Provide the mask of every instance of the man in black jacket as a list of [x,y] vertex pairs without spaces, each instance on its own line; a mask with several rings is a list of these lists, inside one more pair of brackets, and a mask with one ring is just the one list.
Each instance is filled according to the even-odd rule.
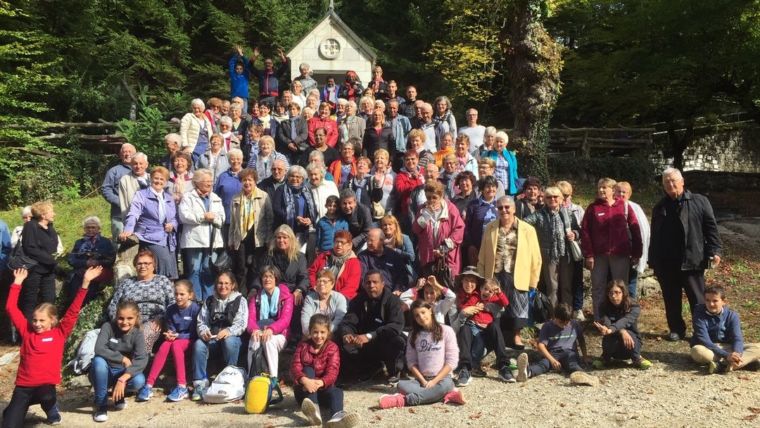
[[367,273],[363,285],[363,291],[349,303],[348,311],[338,328],[337,339],[341,344],[342,361],[348,366],[352,364],[361,379],[371,379],[377,373],[380,363],[384,363],[387,371],[389,383],[396,384],[404,364],[405,347],[406,341],[402,331],[405,324],[401,300],[385,287],[383,276],[381,272],[373,270]]
[[308,127],[306,122],[300,114],[301,108],[297,103],[292,102],[288,107],[290,118],[282,123],[277,129],[276,142],[276,150],[286,156],[289,160],[290,164],[296,164],[301,158],[308,148]]
[[341,213],[343,217],[348,223],[350,232],[353,238],[352,240],[354,251],[360,251],[367,239],[367,234],[372,224],[372,216],[368,207],[364,205],[357,204],[356,196],[353,190],[349,189],[343,189],[340,193],[340,201]]
[[686,292],[692,313],[697,304],[704,304],[704,271],[708,266],[708,260],[712,267],[716,267],[720,264],[721,242],[711,204],[706,197],[684,190],[684,180],[679,169],[669,168],[663,172],[662,181],[666,195],[653,207],[649,261],[660,283],[664,300],[667,320],[670,332],[667,338],[670,342],[685,338],[686,325],[681,315],[682,288]]
[[278,159],[273,162],[271,169],[272,175],[259,183],[257,187],[266,192],[271,201],[277,189],[286,183],[286,175],[288,168],[288,166],[284,160]]

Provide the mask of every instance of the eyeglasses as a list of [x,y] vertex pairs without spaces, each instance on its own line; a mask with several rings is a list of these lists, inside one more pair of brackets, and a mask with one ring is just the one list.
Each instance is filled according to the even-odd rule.
[[509,211],[510,207],[509,205],[501,205],[496,207],[499,211]]

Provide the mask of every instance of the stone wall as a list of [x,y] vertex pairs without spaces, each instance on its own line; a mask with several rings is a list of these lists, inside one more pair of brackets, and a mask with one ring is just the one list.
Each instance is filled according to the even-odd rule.
[[[760,127],[753,124],[743,124],[738,126],[728,127],[708,135],[701,137],[696,141],[684,153],[684,170],[742,173],[760,173]],[[664,158],[661,150],[657,150],[651,154],[651,159],[661,170],[672,163],[672,158]],[[668,138],[665,134],[660,138]],[[655,139],[656,145],[659,139]]]

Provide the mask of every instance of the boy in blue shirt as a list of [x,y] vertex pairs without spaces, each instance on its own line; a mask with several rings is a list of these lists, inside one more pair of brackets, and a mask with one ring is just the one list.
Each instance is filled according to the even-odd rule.
[[709,374],[725,372],[743,368],[747,365],[760,359],[760,344],[744,344],[739,314],[726,306],[725,291],[721,286],[710,286],[704,292],[705,303],[696,306],[693,315],[693,336],[691,340],[691,358],[700,365],[707,364]]
[[524,382],[529,378],[546,373],[551,370],[567,372],[569,374],[584,370],[581,366],[581,359],[578,354],[578,344],[580,346],[584,361],[589,361],[586,345],[581,326],[577,321],[572,319],[572,310],[565,302],[556,306],[554,317],[548,322],[544,323],[540,331],[538,341],[538,349],[544,358],[528,367],[528,355],[524,353],[520,354],[517,361],[518,369],[517,382]]

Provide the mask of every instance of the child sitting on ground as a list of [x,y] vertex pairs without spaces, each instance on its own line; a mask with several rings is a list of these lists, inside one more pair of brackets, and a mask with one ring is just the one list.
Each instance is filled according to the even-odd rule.
[[411,333],[406,348],[406,359],[408,367],[413,379],[401,380],[398,385],[399,393],[380,396],[379,406],[383,409],[436,403],[443,399],[444,403],[451,402],[458,404],[464,404],[463,396],[455,387],[450,374],[457,366],[459,350],[454,333],[452,328],[437,321],[433,314],[433,304],[422,300],[415,300],[411,307],[413,320]]
[[456,302],[456,294],[451,290],[442,286],[432,274],[426,278],[422,278],[418,279],[417,287],[413,287],[403,292],[399,297],[404,305],[410,308],[415,300],[423,300],[433,305],[433,310],[434,316],[439,324],[445,324],[445,316],[450,313]]
[[641,356],[642,342],[637,327],[637,323],[640,312],[640,307],[634,300],[629,297],[627,284],[621,280],[611,280],[606,288],[605,298],[600,307],[601,320],[593,323],[602,335],[602,357],[593,362],[593,368],[601,369],[614,358],[624,360],[631,359],[634,365],[642,369],[648,369],[653,364]]
[[[486,376],[480,365],[487,344],[496,354],[500,380],[507,382],[515,382],[512,374],[508,367],[508,359],[506,353],[504,339],[498,322],[494,322],[496,314],[509,303],[506,295],[502,292],[498,282],[492,279],[484,280],[472,267],[468,267],[460,276],[461,280],[461,287],[457,297],[457,305],[460,311],[457,324],[462,323],[456,336],[460,352],[457,386],[465,386],[469,384],[471,375],[478,377]],[[480,290],[475,289],[480,280]]]
[[725,372],[740,369],[753,362],[760,360],[760,344],[753,343],[749,344],[744,344],[739,314],[726,306],[725,291],[721,286],[711,286],[704,291],[705,304],[696,305],[693,315],[693,329],[694,333],[691,342],[691,359],[700,364],[708,364],[708,373]]
[[129,300],[123,300],[118,304],[114,321],[103,323],[95,345],[95,354],[89,372],[90,381],[94,389],[94,401],[95,407],[93,416],[94,422],[104,422],[108,420],[107,409],[108,397],[107,393],[109,387],[113,386],[112,397],[116,410],[123,410],[126,406],[125,396],[126,390],[139,391],[145,382],[143,371],[146,367],[148,360],[143,333],[140,329],[140,313],[137,304]]
[[167,309],[165,317],[166,321],[166,328],[163,334],[164,340],[156,354],[145,385],[137,395],[137,401],[147,401],[153,396],[152,387],[164,366],[168,355],[171,350],[174,359],[177,385],[166,398],[170,401],[175,402],[180,401],[188,397],[188,391],[186,379],[185,356],[191,344],[197,337],[197,318],[201,308],[195,301],[192,283],[187,280],[180,280],[175,283],[175,297],[176,303],[170,305]]
[[358,424],[358,416],[354,414],[348,414],[343,409],[343,391],[335,386],[340,366],[340,353],[337,344],[331,340],[331,334],[330,330],[331,322],[328,316],[321,314],[314,314],[309,321],[309,332],[305,340],[299,343],[293,355],[291,366],[291,376],[295,384],[293,388],[296,401],[311,425],[323,425],[320,410],[320,401],[323,406],[329,407],[331,418],[327,423],[328,427],[350,428]]
[[528,356],[525,352],[520,354],[517,361],[518,371],[517,382],[524,382],[529,378],[543,374],[551,370],[567,372],[569,374],[579,371],[583,371],[578,353],[579,344],[584,361],[588,359],[586,345],[581,326],[578,322],[572,319],[572,309],[565,303],[560,303],[555,310],[554,317],[548,322],[544,323],[540,331],[538,341],[538,349],[544,358],[537,363],[528,366]]
[[347,221],[339,215],[338,208],[339,198],[333,194],[327,197],[325,205],[326,210],[326,214],[317,221],[316,228],[316,241],[317,253],[333,250],[335,232],[339,230],[349,230],[349,226]]
[[40,404],[47,417],[47,422],[52,425],[60,424],[62,420],[57,403],[56,387],[61,381],[61,371],[65,341],[75,326],[83,301],[87,295],[89,284],[103,272],[103,266],[89,267],[84,273],[82,285],[59,324],[55,305],[48,303],[42,303],[35,308],[31,322],[26,319],[18,307],[18,302],[22,284],[28,275],[28,271],[22,268],[14,271],[14,280],[11,286],[6,304],[6,311],[21,338],[20,359],[13,393],[9,404],[3,412],[2,427],[19,427],[24,425],[24,419],[30,405]]

